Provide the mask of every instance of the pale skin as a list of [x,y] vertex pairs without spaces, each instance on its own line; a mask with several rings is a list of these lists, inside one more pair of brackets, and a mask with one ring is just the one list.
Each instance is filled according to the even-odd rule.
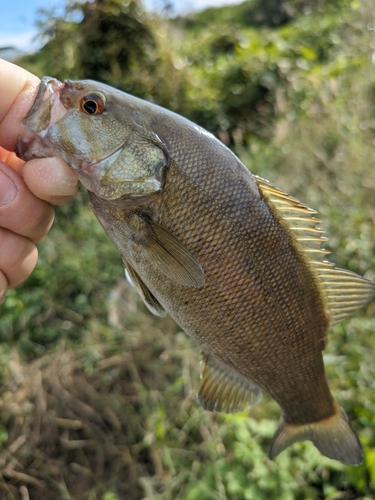
[[19,67],[0,59],[0,219],[0,304],[4,302],[7,291],[22,284],[32,272],[37,262],[38,253],[35,244],[47,234],[53,222],[54,212],[52,205],[60,205],[70,200],[78,189],[78,180],[72,170],[59,158],[34,159],[25,163],[14,154],[17,139],[22,130],[20,122],[32,105],[40,80],[35,76]]

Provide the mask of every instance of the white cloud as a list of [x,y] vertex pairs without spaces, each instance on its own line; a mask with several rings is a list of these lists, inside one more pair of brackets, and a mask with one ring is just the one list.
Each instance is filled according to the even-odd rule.
[[158,11],[162,10],[168,3],[173,5],[172,11],[177,14],[182,14],[194,11],[199,11],[204,9],[208,7],[212,7],[226,5],[236,4],[241,2],[244,0],[143,0],[143,4],[146,8],[146,9]]
[[19,33],[3,35],[0,34],[0,47],[8,47],[10,46],[26,52],[32,51],[36,48],[38,44],[34,41],[35,35],[36,37],[37,31],[35,30],[31,30],[23,33]]
[[218,6],[237,4],[243,1],[244,0],[193,0],[192,5],[193,3],[193,9],[196,10],[201,10],[208,7],[220,7]]

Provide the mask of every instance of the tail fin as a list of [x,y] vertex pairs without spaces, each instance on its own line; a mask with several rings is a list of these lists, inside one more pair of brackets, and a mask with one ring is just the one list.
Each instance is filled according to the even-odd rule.
[[320,421],[303,425],[291,425],[286,423],[284,417],[281,417],[278,428],[274,436],[269,455],[272,460],[282,451],[297,441],[311,440],[321,453],[329,458],[338,460],[346,464],[357,465],[361,463],[363,459],[363,452],[359,441],[349,422],[348,418],[344,410],[335,403],[336,412],[332,416]]

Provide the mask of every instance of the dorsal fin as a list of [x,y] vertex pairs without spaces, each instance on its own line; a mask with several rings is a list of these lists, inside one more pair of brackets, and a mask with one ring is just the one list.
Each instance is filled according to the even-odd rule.
[[331,314],[330,321],[330,326],[333,326],[349,316],[368,302],[373,294],[375,289],[374,284],[368,280],[353,272],[343,269],[337,268],[330,262],[324,261],[316,268],[320,282],[324,285],[324,293],[327,306]]
[[317,212],[281,190],[265,179],[255,176],[258,187],[261,192],[274,207],[285,224],[291,232],[313,267],[313,270],[318,281],[330,316],[330,326],[333,326],[363,306],[371,297],[375,289],[375,285],[366,279],[350,271],[336,268],[333,263],[326,261],[325,258],[330,252],[320,246],[327,240],[323,230],[316,226],[322,221],[314,217]]
[[260,401],[262,397],[262,393],[260,388],[246,380],[236,376],[235,373],[227,372],[224,367],[220,366],[208,355],[204,354],[203,367],[201,375],[201,382],[198,397],[198,401],[205,410],[212,411],[231,413],[242,411],[248,407]]

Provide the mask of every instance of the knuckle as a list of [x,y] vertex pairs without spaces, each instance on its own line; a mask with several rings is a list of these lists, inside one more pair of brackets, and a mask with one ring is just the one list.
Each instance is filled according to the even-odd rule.
[[37,250],[32,241],[28,239],[3,228],[0,228],[0,271],[6,279],[8,288],[13,288],[18,286],[27,279],[36,265],[37,259]]

